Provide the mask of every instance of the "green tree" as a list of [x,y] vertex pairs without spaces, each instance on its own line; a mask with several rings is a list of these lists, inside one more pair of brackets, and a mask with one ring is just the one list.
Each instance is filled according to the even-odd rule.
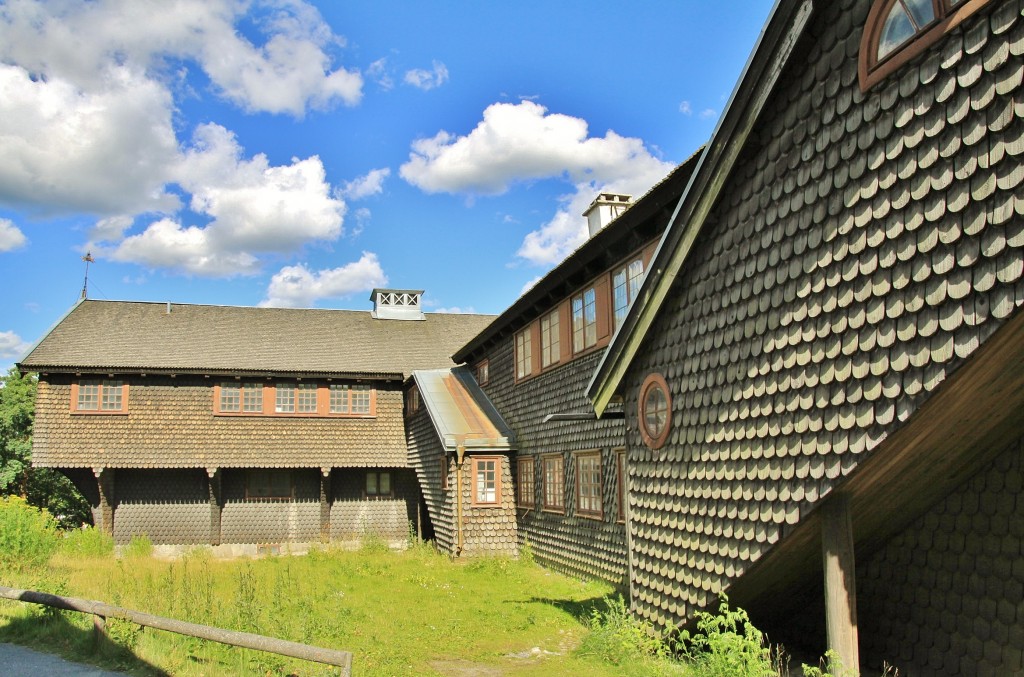
[[23,375],[12,367],[5,376],[0,377],[0,495],[18,495],[37,507],[44,508],[57,517],[62,527],[74,527],[92,521],[89,505],[69,480],[56,470],[45,468],[33,468],[31,464],[32,430],[37,382],[34,374]]

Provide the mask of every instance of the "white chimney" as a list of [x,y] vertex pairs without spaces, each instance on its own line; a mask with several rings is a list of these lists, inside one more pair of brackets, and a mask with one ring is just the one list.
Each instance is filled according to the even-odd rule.
[[370,298],[374,303],[374,307],[370,314],[376,319],[401,320],[424,320],[425,318],[420,306],[420,302],[423,290],[407,290],[373,289]]
[[632,195],[609,193],[600,193],[583,214],[588,220],[589,235],[592,237],[631,206]]

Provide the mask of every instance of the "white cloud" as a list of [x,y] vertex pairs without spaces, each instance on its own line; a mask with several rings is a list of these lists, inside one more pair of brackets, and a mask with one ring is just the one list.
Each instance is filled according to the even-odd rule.
[[707,108],[700,112],[699,117],[702,119],[708,119],[712,118],[717,117],[718,113],[715,109]]
[[391,90],[394,86],[394,82],[388,70],[386,57],[383,57],[371,63],[366,69],[366,75],[377,83],[383,90]]
[[178,200],[163,189],[177,151],[171,117],[172,101],[166,88],[124,67],[109,69],[96,89],[87,92],[58,77],[46,78],[32,77],[23,67],[0,64],[0,158],[0,202],[24,206],[46,213],[81,211],[104,214],[175,209]]
[[453,306],[455,307],[443,307],[432,310],[429,312],[445,314],[477,314],[475,309],[472,307],[461,308],[463,307]]
[[528,101],[515,104],[500,103],[489,106],[484,112],[482,121],[468,135],[457,137],[443,130],[432,138],[415,141],[409,161],[401,167],[400,174],[406,181],[428,192],[501,194],[517,182],[542,179],[562,179],[572,184],[573,192],[561,197],[559,210],[551,220],[527,235],[517,255],[533,263],[543,265],[559,261],[587,238],[587,228],[582,213],[599,191],[641,195],[670,171],[673,166],[653,156],[640,139],[623,137],[610,130],[602,137],[590,137],[586,120],[565,115],[550,113],[541,105]]
[[692,107],[690,101],[685,100],[680,103],[679,108],[679,112],[687,116],[692,115]]
[[341,236],[345,203],[331,196],[331,187],[325,180],[325,171],[319,158],[293,159],[290,165],[270,166],[266,156],[260,154],[246,160],[233,134],[219,125],[209,124],[197,129],[193,145],[183,153],[177,167],[177,182],[192,194],[190,206],[193,211],[212,218],[206,226],[185,225],[167,217],[149,225],[144,232],[127,237],[109,253],[112,258],[151,266],[176,268],[194,274],[216,276],[255,273],[259,266],[255,254],[293,252],[307,242],[317,240],[332,241]]
[[535,286],[539,281],[543,279],[544,275],[539,275],[528,281],[521,289],[517,298],[522,296]]
[[358,200],[378,194],[383,191],[383,184],[385,179],[390,176],[390,168],[373,169],[365,175],[345,184],[339,191],[341,195],[351,200]]
[[432,61],[433,70],[415,69],[407,71],[404,76],[405,83],[426,91],[436,88],[448,81],[449,77],[449,73],[447,67],[442,62],[436,61]]
[[27,351],[32,346],[12,331],[0,331],[0,358],[8,359],[15,358],[22,358]]
[[[140,71],[159,71],[169,58],[197,64],[220,95],[247,110],[302,116],[308,107],[325,108],[339,102],[352,106],[361,99],[362,79],[358,72],[333,67],[327,49],[341,43],[312,6],[300,1],[246,3],[233,0],[182,0],[173,3],[160,0],[67,0],[59,2],[25,0],[9,3],[0,13],[0,59],[22,65],[30,71],[65,78],[86,89],[96,88],[104,72],[115,62]],[[251,43],[236,27],[242,19],[250,20],[265,41],[261,44]]]
[[266,297],[259,305],[266,307],[312,307],[318,299],[345,297],[360,291],[367,291],[387,285],[388,280],[375,253],[365,251],[359,260],[338,268],[316,271],[311,271],[303,264],[282,268],[272,279],[268,288]]
[[27,240],[22,231],[11,221],[7,219],[0,218],[0,252],[10,251],[18,248],[24,245]]

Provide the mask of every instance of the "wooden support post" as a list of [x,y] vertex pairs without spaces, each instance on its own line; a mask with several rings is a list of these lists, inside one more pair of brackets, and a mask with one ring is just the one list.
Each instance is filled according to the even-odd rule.
[[849,496],[838,494],[827,499],[821,508],[822,522],[822,546],[825,592],[825,604],[828,646],[835,652],[843,667],[843,674],[860,675],[856,603],[854,543]]
[[93,616],[93,636],[94,646],[98,648],[103,646],[104,642],[108,639],[106,631],[106,619],[103,615],[95,614]]
[[331,520],[332,498],[333,500],[331,479],[332,473],[332,468],[326,467],[321,467],[320,496],[320,530],[321,540],[325,542],[329,542],[331,537]]
[[98,516],[99,520],[98,528],[109,535],[113,536],[114,504],[115,499],[114,492],[114,469],[98,467],[93,469],[93,473],[97,481],[99,496]]
[[210,523],[209,538],[210,544],[215,546],[221,544],[222,522],[222,509],[223,505],[222,496],[222,474],[219,468],[206,468],[208,479],[210,519]]

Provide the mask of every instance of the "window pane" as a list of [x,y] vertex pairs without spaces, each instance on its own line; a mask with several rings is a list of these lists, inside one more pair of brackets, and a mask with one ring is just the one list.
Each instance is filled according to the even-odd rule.
[[477,502],[484,503],[493,503],[497,502],[496,481],[497,483],[496,461],[492,460],[476,460],[476,496]]
[[241,405],[241,390],[239,384],[221,384],[220,393],[219,410],[223,412],[239,412]]
[[330,394],[330,402],[329,406],[331,414],[349,413],[349,386],[346,384],[331,384],[329,388]]
[[102,409],[118,411],[122,409],[122,403],[123,383],[120,381],[103,381],[101,390],[102,392]]
[[936,19],[932,0],[903,0],[918,30],[919,30]]
[[646,397],[645,408],[645,425],[650,436],[656,438],[660,436],[666,423],[667,417],[667,396],[660,386],[656,385],[649,389]]
[[916,31],[912,22],[901,4],[897,2],[893,7],[883,26],[879,40],[878,59],[882,59],[913,37]]
[[586,325],[585,342],[586,347],[590,347],[596,344],[597,333],[596,320],[596,291],[592,288],[584,292],[584,320]]
[[98,381],[79,382],[78,393],[77,409],[84,410],[99,410],[99,393],[100,387]]
[[276,394],[275,411],[278,413],[293,413],[295,410],[295,386],[288,384],[278,384],[276,388]]
[[390,472],[380,472],[379,475],[379,493],[382,495],[388,495],[391,493],[390,480]]
[[615,327],[620,326],[621,322],[624,318],[628,309],[629,297],[627,278],[627,270],[624,268],[616,272],[613,276],[613,315]]
[[629,302],[631,302],[636,298],[639,288],[643,281],[644,275],[643,259],[637,259],[630,263],[628,269],[628,276],[629,278],[628,291]]
[[558,362],[560,357],[560,351],[559,320],[558,311],[554,311],[541,319],[541,342],[542,366],[546,367]]
[[371,398],[370,395],[370,386],[366,385],[356,385],[351,387],[350,394],[351,413],[356,414],[369,414],[371,410],[370,405]]
[[579,352],[585,347],[584,340],[584,326],[583,296],[577,296],[572,299],[572,317],[573,339],[573,348],[574,352]]
[[242,388],[243,412],[258,413],[262,412],[263,406],[263,389],[261,385],[257,384],[245,384]]
[[314,383],[302,383],[297,386],[297,411],[301,413],[317,413],[317,385]]
[[368,472],[366,476],[366,495],[378,495],[378,475],[374,472]]

